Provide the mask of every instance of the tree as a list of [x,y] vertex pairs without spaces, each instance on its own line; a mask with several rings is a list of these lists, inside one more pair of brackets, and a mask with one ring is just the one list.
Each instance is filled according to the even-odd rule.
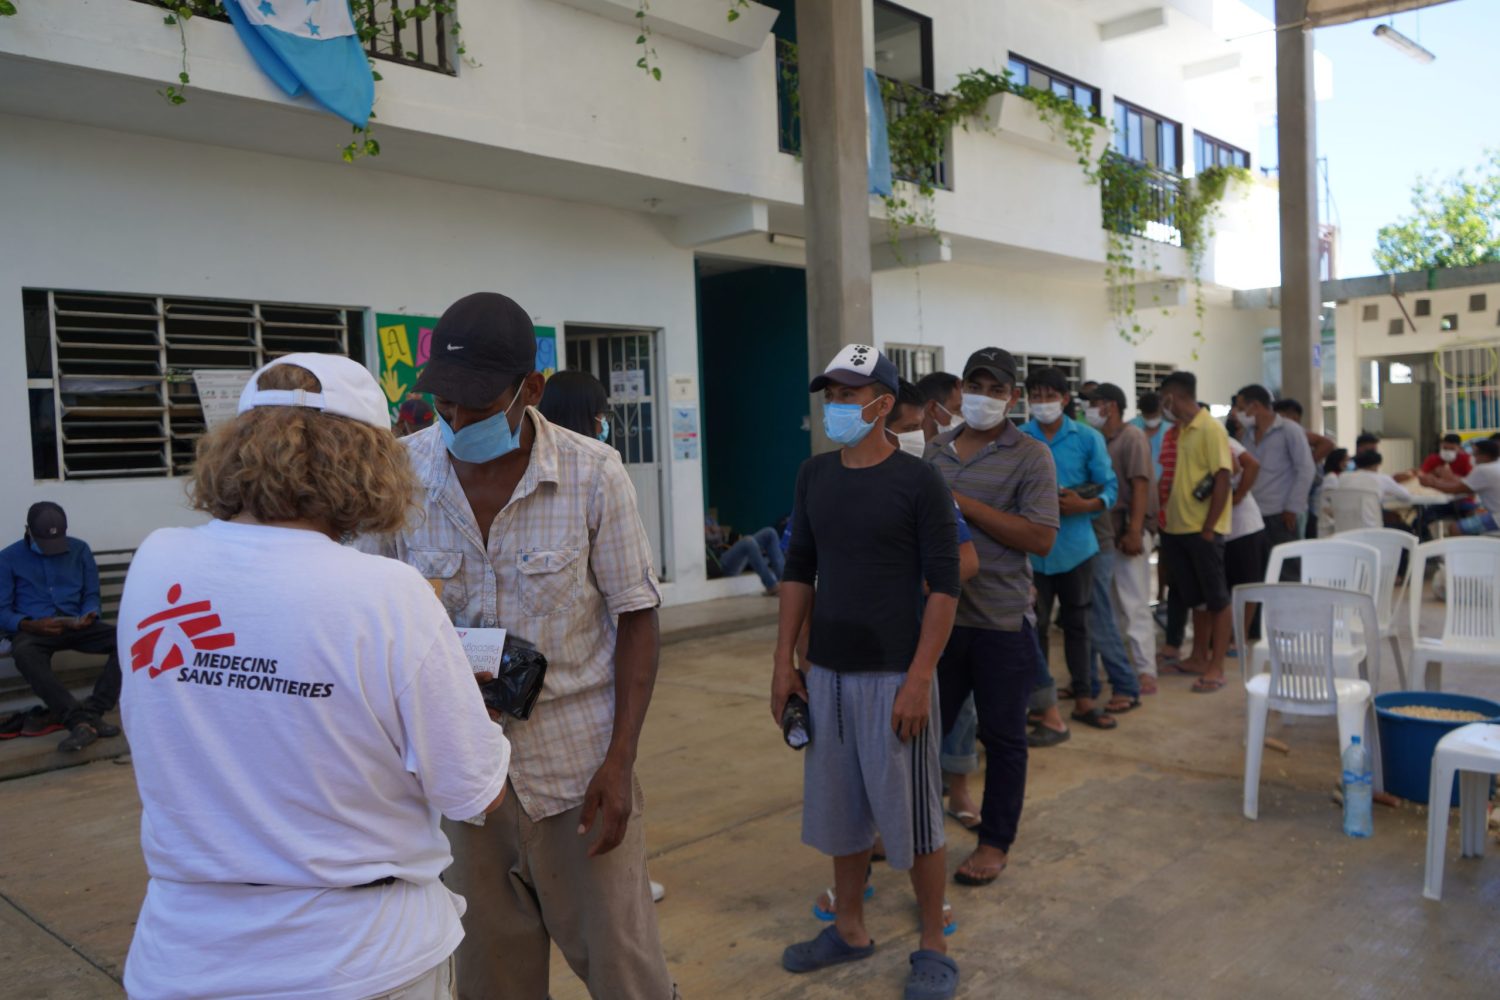
[[1412,187],[1412,213],[1379,229],[1373,258],[1378,266],[1386,273],[1469,266],[1500,261],[1500,150],[1491,150],[1472,180],[1464,170],[1436,185],[1420,177]]

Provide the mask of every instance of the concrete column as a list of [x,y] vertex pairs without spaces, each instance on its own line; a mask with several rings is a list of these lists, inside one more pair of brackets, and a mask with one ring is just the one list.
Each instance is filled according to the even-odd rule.
[[1321,372],[1314,365],[1314,349],[1321,337],[1316,164],[1315,97],[1313,59],[1314,48],[1311,29],[1300,26],[1307,16],[1308,0],[1276,0],[1277,46],[1277,115],[1279,166],[1282,370],[1283,394],[1301,401],[1309,429],[1322,429]]
[[[868,129],[864,99],[864,29],[861,0],[797,0],[798,64],[801,98],[808,304],[809,372],[818,373],[842,346],[852,343],[873,343],[870,235],[867,154]],[[819,419],[813,419],[815,448],[824,447]]]

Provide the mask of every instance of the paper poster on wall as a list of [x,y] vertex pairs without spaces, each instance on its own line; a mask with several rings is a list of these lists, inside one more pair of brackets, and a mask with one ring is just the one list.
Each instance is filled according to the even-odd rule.
[[[393,422],[400,404],[407,396],[430,355],[432,333],[437,323],[437,317],[427,317],[376,313],[378,365],[377,377],[389,404]],[[537,348],[536,369],[548,377],[556,371],[558,358],[556,328],[547,326],[535,326]]]
[[674,404],[671,408],[672,453],[674,460],[693,461],[700,459],[699,410],[696,404],[690,405]]
[[193,371],[192,375],[202,408],[206,429],[212,430],[236,417],[240,395],[253,372],[246,370],[219,370],[201,369]]
[[644,373],[642,369],[613,370],[610,374],[610,401],[631,403],[640,401],[646,394]]
[[689,374],[675,374],[669,376],[669,402],[674,405],[697,405],[698,401],[697,379],[695,375]]

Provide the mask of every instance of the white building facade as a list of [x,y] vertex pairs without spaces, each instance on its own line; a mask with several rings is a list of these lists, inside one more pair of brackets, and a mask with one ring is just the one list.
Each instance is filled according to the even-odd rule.
[[[469,0],[460,4],[466,62],[443,34],[427,31],[420,66],[378,60],[376,157],[340,162],[349,126],[303,102],[286,99],[255,66],[229,25],[195,17],[185,27],[191,84],[180,107],[156,93],[180,71],[181,41],[159,8],[139,0],[47,0],[0,22],[0,392],[9,434],[0,508],[18,531],[29,503],[52,498],[68,509],[74,532],[101,549],[130,549],[154,527],[191,522],[180,479],[201,424],[191,370],[246,367],[286,349],[348,350],[378,369],[376,313],[431,316],[472,290],[505,291],[555,333],[563,365],[636,372],[619,445],[637,486],[671,604],[758,589],[755,579],[707,580],[702,537],[705,510],[743,531],[786,514],[797,464],[809,451],[801,161],[789,151],[785,93],[793,3],[751,4],[731,23],[728,0],[652,0],[650,45],[660,82],[639,70],[634,0]],[[1140,320],[1151,334],[1134,344],[1119,336],[1104,279],[1106,246],[1099,191],[1025,102],[1007,95],[991,120],[950,136],[928,229],[890,248],[880,199],[870,199],[876,340],[912,374],[959,368],[971,350],[990,345],[1130,390],[1175,367],[1198,372],[1202,397],[1219,403],[1260,371],[1261,340],[1276,314],[1232,305],[1233,291],[1277,285],[1276,189],[1262,179],[1234,187],[1204,258],[1206,315],[1197,321],[1186,250],[1154,240],[1140,276]],[[1046,89],[1071,88],[1120,130],[1119,144],[1166,173],[1191,178],[1205,158],[1260,167],[1254,152],[1271,103],[1271,23],[1231,0],[1166,0],[1143,10],[1136,2],[910,0],[901,7],[865,0],[867,66],[944,93],[966,69],[1021,67]]]

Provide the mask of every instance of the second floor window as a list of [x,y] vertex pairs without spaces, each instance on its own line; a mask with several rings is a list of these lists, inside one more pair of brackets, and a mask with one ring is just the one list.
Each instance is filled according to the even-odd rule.
[[876,72],[883,77],[931,91],[934,86],[931,19],[882,0],[875,0],[873,7]]
[[1195,131],[1194,138],[1195,170],[1200,173],[1211,167],[1237,167],[1248,168],[1250,164],[1250,157],[1248,152]]
[[1146,163],[1163,171],[1174,173],[1181,173],[1181,126],[1176,122],[1117,99],[1115,101],[1115,129],[1113,147],[1116,152],[1131,159]]
[[1015,84],[1051,92],[1060,97],[1074,102],[1090,114],[1099,114],[1101,106],[1099,89],[1010,53],[1007,67]]

